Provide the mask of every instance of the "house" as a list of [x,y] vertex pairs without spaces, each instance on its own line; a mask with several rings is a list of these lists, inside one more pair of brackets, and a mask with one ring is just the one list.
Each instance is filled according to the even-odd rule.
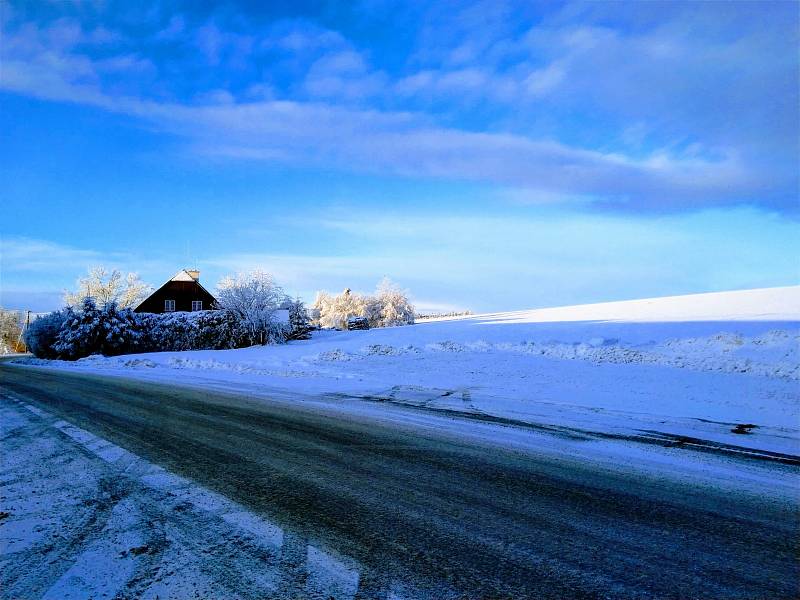
[[216,307],[216,299],[199,282],[199,270],[185,270],[180,271],[135,308],[136,313],[163,313],[167,312],[208,310]]

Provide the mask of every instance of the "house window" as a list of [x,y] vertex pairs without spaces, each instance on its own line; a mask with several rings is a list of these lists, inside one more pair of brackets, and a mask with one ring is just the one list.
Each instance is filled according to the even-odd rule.
[[201,311],[203,310],[202,305],[202,301],[192,301],[191,306],[191,310],[194,311]]
[[164,308],[165,312],[174,312],[175,310],[175,300],[165,300],[164,304]]

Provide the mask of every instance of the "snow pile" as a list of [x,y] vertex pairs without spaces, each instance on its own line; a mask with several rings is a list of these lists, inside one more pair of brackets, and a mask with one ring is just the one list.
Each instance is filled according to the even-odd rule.
[[[170,357],[166,364],[169,368],[178,369],[190,369],[206,371],[224,371],[242,374],[271,377],[313,377],[318,374],[314,372],[289,369],[274,369],[264,368],[257,365],[245,363],[226,362],[210,359],[203,359],[199,360],[179,357]],[[139,364],[130,365],[131,361],[126,361],[115,358],[99,357],[105,368],[114,368],[120,365],[127,366],[140,366]],[[151,361],[144,359],[147,364],[141,366],[147,366],[156,365]]]
[[[428,343],[421,347],[410,345],[397,347],[385,344],[370,344],[354,352],[339,348],[323,351],[309,360],[324,362],[338,362],[368,359],[377,356],[419,355],[429,353],[504,353],[539,356],[559,360],[585,360],[593,363],[636,364],[656,365],[696,370],[746,374],[795,380],[800,380],[800,329],[771,331],[760,336],[746,337],[730,333],[723,333],[697,338],[678,338],[647,345],[629,345],[616,339],[594,338],[579,342],[550,341],[546,342],[524,341],[519,343],[503,342],[492,343],[484,340],[462,343],[449,340]],[[196,368],[204,368],[201,361],[196,363]]]
[[[647,345],[629,345],[616,339],[597,337],[582,342],[568,342],[550,341],[546,342],[524,341],[520,343],[499,342],[495,344],[481,340],[464,344],[448,340],[426,344],[423,350],[431,352],[503,352],[538,355],[553,359],[572,360],[586,360],[594,363],[649,364],[706,371],[716,371],[800,380],[800,330],[775,330],[759,336],[747,337],[731,333],[723,333],[697,338],[680,338]],[[374,345],[359,354],[364,357],[375,353],[372,348],[381,347],[380,354],[391,355],[423,351],[413,346],[398,348]],[[349,360],[358,355],[348,355]],[[328,351],[328,355],[338,351]]]

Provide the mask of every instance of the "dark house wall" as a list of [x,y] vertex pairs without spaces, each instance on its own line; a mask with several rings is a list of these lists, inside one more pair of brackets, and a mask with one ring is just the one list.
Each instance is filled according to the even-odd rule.
[[196,281],[169,281],[150,296],[134,310],[139,313],[165,313],[165,300],[175,300],[175,311],[192,311],[192,301],[202,301],[202,309],[207,310],[215,307],[216,299]]

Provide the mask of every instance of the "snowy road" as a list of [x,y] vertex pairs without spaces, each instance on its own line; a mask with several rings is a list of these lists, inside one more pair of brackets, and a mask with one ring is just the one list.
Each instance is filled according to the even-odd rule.
[[[122,561],[108,571],[120,579],[111,593],[167,597],[205,596],[434,597],[792,597],[798,590],[798,468],[794,465],[698,453],[680,448],[651,447],[548,434],[386,407],[380,417],[299,403],[251,401],[244,397],[97,376],[0,365],[0,404],[3,410],[2,518],[2,594],[37,598],[49,590],[64,598],[74,583],[79,598],[93,585],[83,563]],[[253,521],[274,523],[244,536],[224,525]],[[142,483],[157,478],[180,476],[185,485],[153,489]],[[28,501],[37,485],[45,499],[33,509]],[[71,487],[69,495],[52,482],[61,477]],[[65,522],[66,533],[48,525]]]

